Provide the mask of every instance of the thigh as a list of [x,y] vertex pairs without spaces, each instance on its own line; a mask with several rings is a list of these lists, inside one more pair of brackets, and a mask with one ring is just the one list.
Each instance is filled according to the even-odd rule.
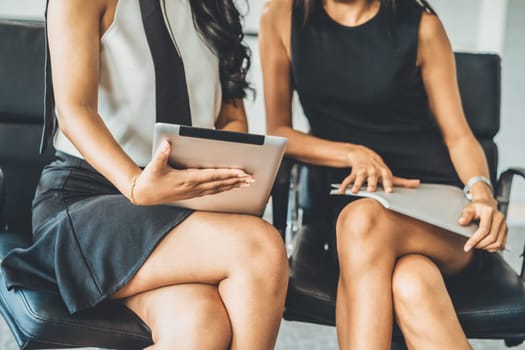
[[269,263],[286,263],[284,245],[282,239],[276,230],[268,223],[257,217],[242,215],[202,212],[195,212],[170,232],[159,244],[128,284],[115,294],[112,298],[123,298],[158,287],[177,284],[192,283],[202,283],[216,285],[230,275],[233,269],[254,265],[260,265],[262,274],[265,268],[270,268]]
[[472,257],[472,252],[466,253],[463,248],[468,238],[401,214],[386,210],[385,218],[387,218],[385,224],[398,240],[397,249],[397,256],[403,256],[409,254],[422,254],[433,260],[443,273],[447,274],[459,272],[468,264]]

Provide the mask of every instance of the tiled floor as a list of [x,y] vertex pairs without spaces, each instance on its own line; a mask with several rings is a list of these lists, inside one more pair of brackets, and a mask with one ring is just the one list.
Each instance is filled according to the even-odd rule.
[[[293,322],[288,322],[284,321],[282,325],[280,334],[278,340],[276,350],[337,350],[335,328],[329,327]],[[518,269],[520,262],[519,257],[525,236],[525,227],[515,228],[511,229],[509,244],[513,251],[511,252],[505,252],[505,257],[514,268]],[[16,345],[4,322],[0,319],[0,350],[17,350]],[[475,350],[500,350],[507,349],[502,341],[487,341],[473,340],[472,345]],[[525,350],[525,345],[513,348],[517,350]]]

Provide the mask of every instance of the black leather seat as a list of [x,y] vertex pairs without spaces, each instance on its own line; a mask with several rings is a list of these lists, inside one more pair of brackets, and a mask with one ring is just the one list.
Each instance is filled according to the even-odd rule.
[[[329,237],[330,227],[319,217],[317,209],[325,205],[315,198],[314,190],[308,186],[308,176],[312,171],[311,167],[288,159],[282,167],[273,194],[274,225],[283,233],[288,223],[296,231],[290,261],[290,280],[285,315],[285,319],[331,325],[335,325],[335,304],[338,269],[332,246],[333,237]],[[525,338],[525,285],[522,276],[517,275],[499,254],[482,254],[479,266],[475,266],[468,280],[449,280],[447,285],[463,328],[469,338],[505,339],[508,345],[521,343]],[[506,215],[512,179],[517,174],[525,177],[525,169],[511,169],[502,174],[498,181],[496,172],[498,157],[497,147],[493,140],[499,129],[500,123],[500,60],[498,55],[457,53],[456,57],[459,83],[466,115],[476,136],[481,143],[488,159],[493,182],[496,186],[500,208]],[[293,218],[299,217],[298,211],[302,211],[303,223],[294,222]],[[400,332],[396,328],[395,337],[400,339]],[[294,198],[289,200],[289,187]],[[294,207],[288,208],[289,202]]]
[[[44,31],[42,23],[0,21],[0,198],[2,202],[0,221],[0,261],[13,249],[27,246],[31,239],[31,202],[42,167],[52,158],[52,149],[48,150],[43,156],[39,155],[40,136],[43,122],[44,82]],[[0,311],[21,349],[37,349],[87,347],[94,347],[118,349],[141,349],[152,344],[151,335],[146,325],[119,302],[108,302],[92,310],[73,316],[69,315],[59,295],[27,290],[6,291],[4,276],[0,274]]]

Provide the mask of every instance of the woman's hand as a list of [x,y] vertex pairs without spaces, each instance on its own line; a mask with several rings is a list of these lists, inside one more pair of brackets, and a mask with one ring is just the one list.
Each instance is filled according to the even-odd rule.
[[241,187],[247,187],[254,182],[253,178],[242,170],[238,169],[196,169],[176,170],[169,166],[168,162],[171,146],[166,140],[160,146],[152,160],[137,178],[133,190],[133,194],[130,193],[129,197],[134,199],[134,202],[139,205],[151,205],[164,204],[180,200],[187,199],[209,195],[227,191]]
[[364,184],[367,183],[367,191],[372,192],[376,191],[378,183],[382,183],[385,192],[392,192],[394,186],[413,188],[419,186],[420,181],[415,179],[407,179],[394,176],[389,168],[378,154],[367,147],[352,145],[348,157],[349,162],[352,169],[351,174],[344,179],[339,189],[339,194],[344,194],[347,187],[353,184],[351,189],[352,193],[357,193]]
[[493,198],[488,199],[478,200],[474,199],[463,211],[462,217],[458,220],[461,225],[468,225],[474,220],[479,220],[479,228],[466,243],[464,249],[467,252],[474,248],[483,249],[493,253],[504,249],[507,241],[508,228],[502,213],[497,210],[497,203]]

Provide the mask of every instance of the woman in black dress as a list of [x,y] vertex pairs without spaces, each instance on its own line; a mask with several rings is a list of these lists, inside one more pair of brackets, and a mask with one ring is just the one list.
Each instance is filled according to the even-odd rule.
[[[380,183],[388,193],[397,186],[416,187],[421,182],[468,186],[473,201],[464,209],[460,222],[464,225],[479,219],[481,228],[469,239],[387,210],[374,200],[360,199],[344,205],[334,218],[340,274],[337,294],[336,319],[340,349],[389,349],[394,315],[411,349],[466,349],[470,347],[459,323],[442,277],[463,271],[480,249],[494,253],[506,246],[507,228],[503,216],[497,209],[490,185],[487,163],[483,152],[468,126],[462,108],[456,80],[454,57],[447,36],[439,19],[425,1],[407,0],[272,0],[265,7],[261,23],[260,42],[269,133],[289,138],[288,155],[316,166],[318,192],[328,194],[331,183],[342,183],[341,192],[349,185],[354,193],[365,183],[368,191],[374,191]],[[291,99],[293,90],[297,91],[311,128],[310,135],[294,130],[291,124]]]
[[[59,291],[70,313],[90,308],[107,299],[119,299],[151,328],[154,344],[150,349],[270,349],[274,346],[283,310],[287,281],[287,260],[282,239],[273,227],[258,217],[193,211],[164,204],[179,200],[232,190],[253,183],[254,179],[242,170],[228,169],[175,170],[167,164],[171,146],[165,141],[152,155],[153,128],[155,121],[175,122],[234,131],[248,131],[242,99],[248,86],[245,79],[249,60],[248,49],[244,46],[239,14],[232,1],[147,0],[49,0],[47,23],[52,74],[59,128],[52,134],[57,152],[56,160],[44,169],[33,205],[34,242],[29,249],[13,251],[1,264],[10,288],[21,287]],[[47,115],[47,132],[54,121]]]

